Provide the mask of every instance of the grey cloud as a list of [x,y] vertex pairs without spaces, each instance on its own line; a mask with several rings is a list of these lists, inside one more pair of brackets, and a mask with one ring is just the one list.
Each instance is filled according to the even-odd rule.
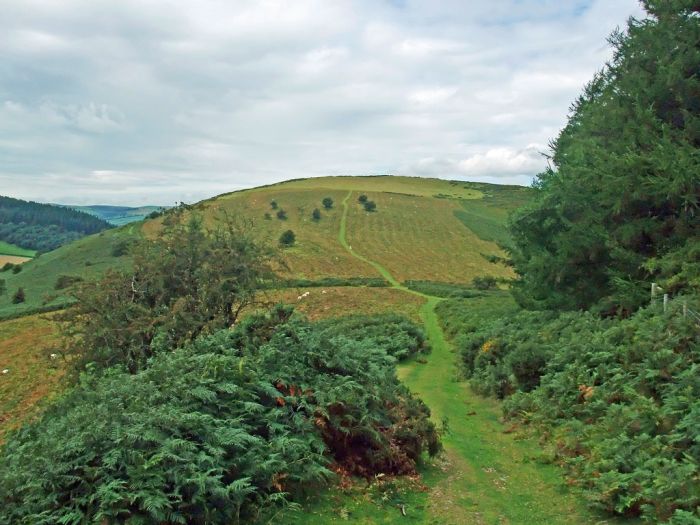
[[641,12],[635,0],[499,0],[478,2],[411,0],[379,3],[371,0],[223,1],[125,0],[121,2],[13,0],[4,2],[0,22],[0,193],[46,201],[124,203],[171,203],[177,200],[196,200],[222,192],[295,177],[347,173],[399,173],[493,181],[526,183],[546,165],[540,153],[564,123],[569,105],[585,83],[610,55],[604,40],[612,29]]

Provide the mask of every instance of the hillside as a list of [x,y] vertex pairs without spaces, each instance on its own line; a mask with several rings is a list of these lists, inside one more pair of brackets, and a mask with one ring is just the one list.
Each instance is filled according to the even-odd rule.
[[101,219],[115,226],[119,226],[142,220],[154,213],[157,213],[168,208],[163,206],[147,206],[135,207],[123,206],[101,205],[75,206],[70,205],[60,205],[62,206],[92,215]]
[[[490,275],[503,279],[511,276],[509,269],[501,265],[489,263],[484,257],[504,253],[492,239],[505,236],[504,225],[508,210],[528,201],[531,190],[525,188],[440,180],[386,176],[382,177],[332,177],[292,181],[223,195],[192,206],[210,225],[226,214],[247,221],[257,237],[274,245],[283,231],[290,229],[296,233],[296,245],[281,251],[285,264],[278,269],[282,279],[376,278],[380,276],[374,268],[350,255],[338,242],[343,200],[350,195],[348,241],[353,250],[370,255],[393,272],[399,281],[416,280],[469,284],[475,276]],[[0,279],[5,279],[9,293],[0,296],[0,318],[62,305],[67,301],[66,289],[55,289],[60,276],[96,277],[108,268],[128,264],[128,255],[118,250],[141,235],[156,236],[160,230],[162,218],[127,225],[82,239],[25,264],[20,273],[0,272]],[[362,193],[377,203],[377,211],[368,214],[356,201]],[[12,294],[19,288],[25,288],[26,302],[13,305]],[[274,200],[287,214],[286,220],[278,220],[269,203]],[[324,197],[331,197],[334,202],[332,209],[324,209],[321,202]],[[310,215],[315,207],[321,210],[321,220],[314,221]],[[470,223],[464,220],[461,213],[478,218]]]
[[[110,227],[109,223],[85,213],[58,206],[25,201],[8,197],[0,196],[0,240],[24,249],[42,252],[48,252],[82,237],[100,232]],[[16,255],[11,253],[5,254],[2,246],[0,246],[0,255]]]
[[[284,271],[287,278],[310,278],[305,287],[263,291],[266,300],[286,300],[311,319],[331,319],[350,314],[401,313],[422,324],[433,351],[430,356],[411,361],[401,366],[398,376],[430,405],[435,423],[448,416],[452,437],[445,438],[446,456],[421,465],[421,478],[377,478],[368,489],[348,481],[351,488],[333,489],[305,503],[304,512],[285,513],[282,522],[324,524],[351,516],[358,523],[404,523],[403,513],[416,522],[435,523],[527,522],[572,524],[596,521],[574,496],[562,490],[556,469],[531,460],[540,452],[536,442],[504,433],[499,419],[499,404],[473,397],[462,381],[451,381],[448,388],[438,387],[454,373],[453,355],[441,332],[434,309],[443,299],[410,289],[402,283],[407,279],[422,281],[423,289],[460,292],[470,289],[456,285],[482,275],[508,276],[508,272],[488,262],[482,255],[501,254],[499,246],[484,237],[503,234],[504,203],[511,207],[528,199],[529,189],[406,179],[342,179],[311,181],[298,181],[226,195],[194,206],[211,223],[220,212],[237,213],[242,219],[255,219],[256,234],[273,241],[285,227],[296,230],[298,243],[283,252],[289,267]],[[10,337],[0,366],[10,370],[4,379],[9,396],[2,416],[11,428],[35,413],[37,401],[56,392],[63,364],[51,357],[53,338],[46,320],[38,316],[2,323]],[[83,240],[29,263],[23,272],[9,276],[11,284],[41,282],[48,287],[60,269],[82,275],[84,267],[95,276],[109,267],[128,265],[129,258],[110,255],[114,247],[139,235],[153,236],[161,229],[159,220],[109,231]],[[386,278],[385,288],[358,286],[362,281],[346,281],[354,286],[314,286],[336,276]],[[477,236],[458,215],[463,210],[489,218]],[[306,218],[326,195],[335,201],[318,222]],[[288,220],[264,219],[272,199],[288,212]],[[27,336],[41,332],[47,335],[32,346],[31,360],[21,346]],[[376,212],[363,212],[356,199],[364,193],[377,203]],[[338,325],[330,323],[331,334],[352,326],[352,321]],[[438,217],[440,229],[426,228],[430,216]],[[14,372],[26,369],[32,380],[27,382]],[[418,256],[404,256],[400,265],[401,248]],[[295,354],[286,351],[287,338],[280,356]],[[451,252],[445,248],[448,242],[455,242]],[[382,232],[380,225],[393,230]]]

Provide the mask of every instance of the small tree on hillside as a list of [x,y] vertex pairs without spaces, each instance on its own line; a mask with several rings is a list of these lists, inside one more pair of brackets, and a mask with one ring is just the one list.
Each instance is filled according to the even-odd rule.
[[331,209],[333,206],[333,199],[329,197],[325,197],[322,201],[322,204],[325,209]]
[[24,303],[26,298],[24,289],[20,286],[13,296],[12,301],[13,304],[17,304]]
[[476,276],[472,281],[472,286],[479,290],[486,290],[495,289],[497,286],[497,281],[495,277],[491,276]]
[[287,220],[287,214],[285,210],[281,209],[279,209],[276,214],[277,218],[280,220]]
[[271,213],[266,212],[264,215],[264,219],[267,220],[271,220],[272,218],[270,214]]
[[368,200],[363,203],[365,211],[372,212],[376,211],[376,203],[373,201]]
[[275,200],[271,200],[273,201],[270,201],[270,205],[273,210],[276,210],[278,208],[278,204]]
[[17,274],[21,272],[23,268],[20,264],[19,264],[12,266],[12,272],[13,274]]
[[279,243],[282,246],[288,247],[294,245],[296,238],[295,233],[291,230],[287,230],[280,236]]
[[359,203],[364,204],[366,201],[367,203],[368,198],[365,194],[363,194],[359,196],[358,201]]
[[315,208],[312,213],[312,219],[315,221],[319,221],[321,218],[321,213],[319,209],[317,208]]

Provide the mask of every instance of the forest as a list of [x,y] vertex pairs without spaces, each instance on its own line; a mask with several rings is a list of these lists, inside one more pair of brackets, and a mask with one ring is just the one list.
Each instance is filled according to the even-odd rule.
[[8,197],[0,196],[0,240],[25,248],[42,252],[47,252],[85,236],[97,233],[111,227],[109,223],[85,213],[63,207],[20,200]]

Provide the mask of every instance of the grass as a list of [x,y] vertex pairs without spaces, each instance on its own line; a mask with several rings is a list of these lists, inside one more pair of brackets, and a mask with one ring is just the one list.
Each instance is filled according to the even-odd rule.
[[[418,312],[423,300],[416,296],[408,297],[402,291],[391,288],[357,287],[339,287],[315,288],[296,288],[264,292],[263,297],[272,302],[283,302],[294,305],[296,310],[312,320],[316,320],[347,315],[351,313],[361,313],[369,315],[387,313],[395,313],[404,315],[416,321],[421,321]],[[308,295],[300,299],[303,294],[308,292]]]
[[[113,257],[111,253],[113,244],[123,238],[128,239],[140,234],[136,226],[127,226],[84,238],[44,254],[22,265],[22,272],[15,274],[10,271],[0,273],[0,279],[6,279],[7,293],[0,297],[0,319],[65,305],[70,300],[67,290],[56,291],[54,287],[59,276],[64,275],[79,276],[85,279],[97,278],[108,268],[123,267],[129,264],[129,257]],[[19,287],[25,288],[26,302],[16,305],[11,302],[12,296]]]
[[36,255],[36,251],[19,247],[11,244],[4,241],[0,241],[0,255],[21,257],[24,258],[31,258]]
[[398,281],[417,280],[427,280],[454,283],[469,283],[474,277],[487,274],[499,277],[511,277],[511,270],[501,265],[488,263],[482,255],[503,255],[500,249],[491,242],[481,240],[472,232],[457,221],[453,212],[460,207],[460,203],[454,200],[425,198],[403,195],[367,192],[368,197],[377,203],[377,212],[367,213],[356,201],[356,193],[350,198],[348,219],[352,226],[348,231],[347,239],[349,246],[385,267]]
[[[37,413],[42,405],[60,390],[60,384],[64,371],[62,360],[50,358],[51,349],[58,341],[55,324],[42,316],[35,315],[0,323],[0,443],[6,433]],[[8,369],[6,374],[1,372]]]

